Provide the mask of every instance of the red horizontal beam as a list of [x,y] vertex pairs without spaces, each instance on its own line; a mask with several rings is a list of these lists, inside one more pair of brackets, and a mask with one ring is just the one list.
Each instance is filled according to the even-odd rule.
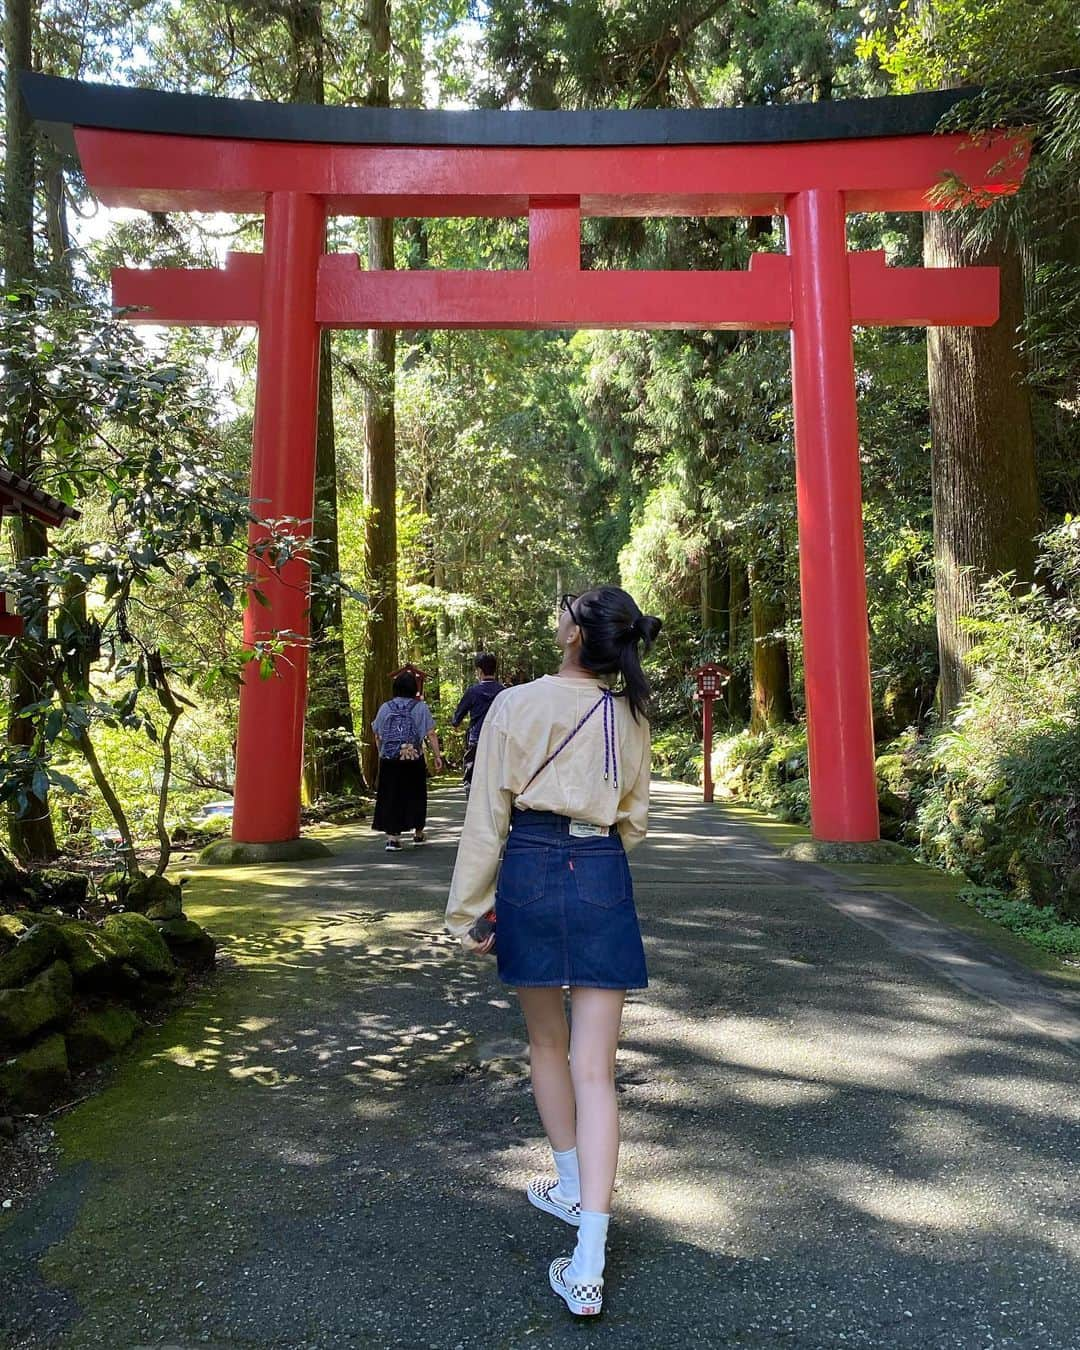
[[258,324],[259,317],[263,261],[261,254],[229,252],[224,269],[114,269],[112,273],[113,306],[137,311],[126,316],[132,321],[173,325],[212,326],[246,326]]
[[[791,325],[789,261],[785,255],[757,253],[747,271],[695,272],[574,271],[566,239],[537,245],[567,250],[550,256],[557,266],[518,271],[363,271],[353,254],[326,254],[321,261],[317,299],[317,321],[331,328],[497,328],[778,329]],[[990,325],[998,316],[998,274],[996,268],[900,269],[886,267],[884,252],[850,253],[853,321],[859,326]],[[114,304],[139,309],[128,317],[141,322],[219,326],[258,324],[262,255],[230,253],[225,270],[117,270],[113,275]]]
[[268,191],[296,191],[325,197],[329,213],[368,216],[526,215],[530,198],[559,196],[579,198],[583,216],[715,215],[782,214],[786,196],[811,187],[844,191],[849,212],[935,209],[934,192],[948,176],[990,195],[1016,191],[1026,166],[1029,149],[1025,138],[996,133],[977,142],[964,134],[906,136],[857,140],[745,145],[579,148],[376,147],[254,141],[80,128],[74,133],[89,186],[105,204],[155,210],[262,212]]
[[758,253],[750,270],[717,272],[577,271],[567,268],[530,271],[362,271],[354,255],[326,255],[321,265],[316,315],[319,322],[334,328],[603,328],[658,329],[700,328],[763,329],[783,328],[790,323],[791,306],[786,257]]
[[926,268],[888,268],[883,251],[849,252],[853,322],[859,326],[990,326],[998,320],[1000,309],[1000,277],[998,267]]

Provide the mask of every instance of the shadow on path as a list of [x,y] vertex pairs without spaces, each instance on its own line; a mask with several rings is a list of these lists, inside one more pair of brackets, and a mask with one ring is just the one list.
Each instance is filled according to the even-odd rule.
[[580,1345],[582,1338],[623,1347],[858,1347],[1080,1350],[1080,1214],[1076,1197],[1080,1134],[1079,1060],[1061,1043],[959,988],[833,907],[816,870],[809,882],[733,821],[668,785],[659,790],[653,836],[633,859],[653,984],[628,1002],[619,1076],[625,1139],[604,1317],[594,1326],[575,1325],[546,1287],[546,1262],[569,1247],[570,1231],[525,1204],[520,1189],[545,1160],[514,1000],[488,965],[465,959],[439,929],[462,802],[454,792],[435,797],[432,844],[395,856],[358,831],[328,864],[303,869],[236,869],[193,881],[191,910],[225,939],[229,965],[195,1004],[139,1043],[101,1094],[62,1120],[63,1167],[55,1184],[0,1229],[0,1332],[9,1346],[400,1346],[455,1350]]

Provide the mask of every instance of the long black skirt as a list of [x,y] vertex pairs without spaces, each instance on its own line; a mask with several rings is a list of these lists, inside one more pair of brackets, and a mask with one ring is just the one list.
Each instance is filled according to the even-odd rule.
[[427,765],[422,757],[414,760],[380,759],[375,808],[372,823],[372,829],[396,836],[408,830],[423,829],[426,821],[427,799]]

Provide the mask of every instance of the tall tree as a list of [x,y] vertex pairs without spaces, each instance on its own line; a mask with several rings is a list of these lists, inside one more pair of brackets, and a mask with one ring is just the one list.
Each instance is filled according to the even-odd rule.
[[[930,329],[928,346],[931,412],[937,613],[941,673],[940,704],[948,715],[964,693],[971,638],[962,621],[972,614],[980,582],[994,573],[1013,572],[1021,582],[1030,577],[1034,561],[1033,537],[1039,522],[1031,387],[1019,345],[1024,315],[1024,255],[1035,260],[1048,255],[1045,224],[1055,216],[1043,206],[1018,225],[1024,236],[1023,254],[997,211],[989,212],[978,230],[952,213],[930,214],[924,222],[924,260],[929,267],[987,263],[1001,268],[1001,318],[991,329]],[[901,90],[977,83],[996,87],[997,115],[1022,89],[1025,113],[1030,116],[1038,77],[1075,66],[1080,59],[1080,32],[1069,0],[936,0],[897,10],[898,22],[876,33],[870,44]],[[1057,181],[1041,166],[1027,176],[1041,196],[1075,190],[1075,169]],[[1061,127],[1044,136],[1045,145],[1075,146],[1075,134]]]
[[[310,616],[311,657],[305,742],[304,787],[311,801],[323,795],[337,795],[360,788],[363,782],[353,723],[342,629],[342,596],[337,586],[320,592],[319,577],[339,572],[337,461],[333,398],[332,340],[330,329],[321,334],[313,533],[320,546],[312,567],[313,597]],[[285,12],[292,48],[294,102],[321,104],[325,102],[325,38],[321,5],[310,0],[293,0]]]
[[752,635],[751,684],[751,730],[760,732],[791,719],[792,711],[789,662],[784,627],[786,616],[782,579],[782,567],[771,563],[767,554],[752,561],[748,571]]
[[[223,5],[217,0],[187,0],[182,7],[152,2],[141,14],[145,40],[156,60],[156,79],[213,94],[242,93],[272,100],[321,105],[330,97],[351,102],[352,62],[343,59],[358,48],[350,12],[331,11],[317,0],[251,0]],[[347,792],[363,785],[349,695],[349,676],[342,634],[342,595],[335,586],[320,587],[321,579],[339,570],[338,444],[335,433],[331,334],[327,330],[321,337],[313,530],[319,549],[313,556],[308,703],[305,721],[304,786],[308,799]]]
[[[35,278],[34,251],[35,144],[34,127],[19,94],[15,72],[33,67],[32,36],[34,17],[32,0],[8,0],[4,30],[5,64],[5,122],[6,144],[4,178],[3,255],[5,284],[9,294],[31,286]],[[34,587],[11,679],[7,739],[14,752],[34,757],[40,733],[35,719],[19,714],[48,696],[47,640],[49,618],[47,587],[42,583]],[[5,416],[4,440],[11,469],[32,479],[42,464],[35,399],[27,381],[25,396],[9,399]],[[56,857],[57,846],[45,788],[30,788],[25,811],[9,815],[11,846],[20,858],[46,860]],[[10,525],[15,562],[46,556],[47,544],[44,525],[30,516],[15,518]],[[33,304],[28,293],[22,303]]]
[[928,355],[931,424],[937,619],[940,667],[939,699],[943,715],[952,714],[963,695],[969,677],[968,656],[975,639],[963,622],[974,614],[981,585],[993,574],[1014,572],[1019,583],[1032,580],[1039,509],[1030,390],[1018,342],[1023,316],[1023,279],[1019,253],[1001,232],[977,249],[964,245],[964,223],[946,211],[926,216],[924,252],[926,267],[999,266],[1001,277],[1001,316],[991,328],[936,328],[929,330]]
[[[377,750],[369,730],[377,709],[388,693],[388,679],[398,662],[398,630],[395,429],[394,379],[396,335],[392,329],[371,330],[368,341],[372,367],[379,377],[368,388],[365,405],[365,461],[364,478],[366,506],[365,547],[369,597],[368,641],[362,700],[364,735],[363,767],[368,783],[374,783],[377,772]],[[369,0],[368,12],[371,48],[371,71],[367,102],[371,106],[390,106],[389,66],[391,39],[389,0]],[[394,267],[394,221],[389,218],[371,218],[368,231],[368,267],[387,271]]]

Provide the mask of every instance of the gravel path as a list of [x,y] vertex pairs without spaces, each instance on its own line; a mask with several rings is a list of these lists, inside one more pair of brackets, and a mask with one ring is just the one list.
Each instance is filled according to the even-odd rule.
[[[653,985],[629,1001],[619,1076],[625,1140],[603,1318],[580,1326],[546,1288],[547,1261],[568,1248],[569,1229],[526,1205],[521,1188],[546,1159],[527,1085],[519,1012],[489,965],[465,960],[439,930],[462,804],[455,791],[435,797],[430,844],[395,856],[358,830],[327,865],[223,872],[193,881],[188,908],[226,940],[232,963],[190,1008],[141,1040],[103,1092],[57,1124],[64,1160],[54,1182],[31,1203],[0,1220],[0,1344],[22,1347],[394,1347],[489,1350],[609,1344],[622,1350],[704,1347],[1080,1350],[1080,1039],[1076,1012],[1041,985],[880,895],[859,897],[834,874],[785,862],[749,830],[680,787],[659,785],[651,838],[633,858]],[[987,970],[1009,977],[1004,987],[972,993]]]

